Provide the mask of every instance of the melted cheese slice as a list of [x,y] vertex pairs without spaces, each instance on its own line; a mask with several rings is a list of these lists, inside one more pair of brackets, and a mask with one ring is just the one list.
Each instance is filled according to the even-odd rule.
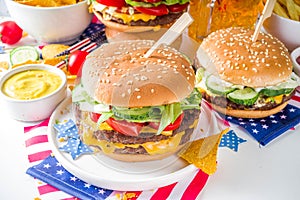
[[270,97],[266,99],[266,102],[274,101],[277,103],[275,104],[280,104],[281,103],[283,99],[283,95],[277,95],[279,96]]
[[[156,17],[157,16],[144,14],[141,13],[129,15],[130,14],[124,14],[115,12],[114,14],[113,12],[113,15],[114,17],[122,19],[125,24],[129,24],[132,21],[136,21],[141,20],[146,22],[150,20],[154,20]],[[104,18],[105,20],[105,16],[104,14]]]

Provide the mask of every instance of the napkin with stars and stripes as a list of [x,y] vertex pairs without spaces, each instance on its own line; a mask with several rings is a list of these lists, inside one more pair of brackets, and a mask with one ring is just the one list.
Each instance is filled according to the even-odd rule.
[[236,125],[245,130],[260,144],[264,146],[283,134],[287,133],[289,130],[293,130],[295,126],[297,126],[300,122],[300,94],[296,93],[292,98],[287,106],[282,110],[276,114],[270,116],[265,118],[249,119],[232,117],[228,116],[224,116],[225,120],[227,120],[232,125]]
[[140,200],[149,199],[154,200],[177,199],[179,198],[183,200],[196,199],[202,190],[208,180],[209,176],[200,170],[196,170],[192,176],[187,177],[180,181],[167,186],[161,187],[153,190],[141,191],[115,191],[93,186],[77,178],[67,171],[56,159],[51,153],[51,147],[48,141],[47,130],[49,119],[36,125],[24,128],[25,143],[30,166],[26,172],[28,174],[34,177],[36,182],[38,191],[41,199],[45,200],[48,199],[55,199],[70,200],[81,199],[102,200],[115,199]]

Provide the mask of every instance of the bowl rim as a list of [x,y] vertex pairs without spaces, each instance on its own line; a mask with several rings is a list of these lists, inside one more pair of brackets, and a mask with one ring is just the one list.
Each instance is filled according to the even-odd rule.
[[[27,103],[41,101],[44,99],[48,98],[57,94],[58,93],[67,86],[67,78],[65,73],[60,69],[50,65],[46,64],[26,64],[8,71],[1,77],[0,78],[0,97],[1,97],[7,101],[19,103]],[[62,82],[58,88],[51,93],[47,95],[38,98],[27,100],[16,99],[8,96],[3,93],[3,89],[2,88],[5,81],[13,75],[27,70],[37,70],[39,69],[49,71],[54,73],[59,76],[62,80]]]
[[297,21],[292,19],[286,18],[277,14],[273,12],[272,15],[274,15],[274,16],[279,18],[280,19],[284,21],[292,22],[293,23],[300,24],[300,21]]
[[34,6],[22,4],[12,0],[5,0],[6,4],[11,2],[12,6],[16,6],[16,5],[21,7],[28,8],[33,8],[37,10],[59,10],[67,8],[75,7],[83,4],[87,4],[88,3],[87,0],[84,0],[75,4],[61,6],[53,7],[46,7]]

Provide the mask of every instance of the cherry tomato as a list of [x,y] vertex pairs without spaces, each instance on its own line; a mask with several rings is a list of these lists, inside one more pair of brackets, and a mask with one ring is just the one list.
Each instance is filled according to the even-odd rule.
[[72,75],[76,75],[80,76],[79,70],[80,70],[85,60],[87,55],[88,55],[88,52],[79,50],[76,50],[76,51],[70,54],[68,61],[68,70]]
[[13,21],[6,21],[1,23],[0,24],[0,38],[2,42],[11,45],[16,43],[22,38],[23,30]]
[[108,118],[110,119],[106,120],[107,124],[113,128],[116,131],[124,135],[133,136],[138,136],[141,130],[145,124],[143,123],[127,122],[129,121],[123,120],[116,120],[112,118]]
[[144,13],[150,15],[160,16],[165,15],[169,13],[167,6],[164,4],[160,4],[159,6],[155,7],[135,7],[136,10],[142,13]]
[[[174,121],[175,122],[170,124],[163,130],[165,131],[169,131],[177,129],[181,124],[183,120],[184,115],[183,113]],[[148,125],[153,128],[156,129],[158,129],[160,124],[156,122],[150,122]]]
[[176,4],[168,6],[168,10],[171,12],[181,12],[188,8],[189,3],[184,3],[186,4]]
[[125,0],[96,0],[97,2],[103,5],[115,7],[122,7],[126,5],[126,4]]
[[97,123],[99,118],[100,118],[101,114],[92,112],[90,112],[89,115],[92,121],[96,123]]

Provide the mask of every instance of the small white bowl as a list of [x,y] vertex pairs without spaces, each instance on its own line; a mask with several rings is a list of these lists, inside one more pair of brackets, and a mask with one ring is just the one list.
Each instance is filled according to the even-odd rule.
[[283,42],[290,52],[292,51],[299,46],[300,46],[300,22],[298,21],[293,20],[285,18],[273,13],[270,17],[266,19],[263,25],[264,28],[267,32],[276,37],[281,41]]
[[25,31],[39,42],[42,43],[61,43],[70,44],[76,41],[83,31],[87,28],[90,23],[92,18],[92,14],[88,12],[88,8],[87,1],[83,1],[76,4],[58,7],[41,7],[24,5],[16,2],[12,0],[5,0],[8,10],[12,19]]
[[[0,79],[0,99],[3,104],[7,110],[9,115],[16,120],[30,122],[39,121],[48,118],[52,113],[56,107],[62,100],[66,98],[67,94],[67,79],[65,74],[62,70],[49,65],[41,64],[29,64],[14,69],[4,74]],[[15,99],[4,94],[3,89],[3,85],[7,79],[20,72],[26,71],[28,70],[45,70],[54,73],[59,76],[62,80],[62,82],[57,89],[53,92],[45,96],[40,97],[35,99],[27,100],[23,100]]]
[[296,74],[300,77],[300,65],[296,60],[299,56],[300,58],[300,46],[298,47],[292,51],[291,55],[291,59],[293,64],[293,69]]

